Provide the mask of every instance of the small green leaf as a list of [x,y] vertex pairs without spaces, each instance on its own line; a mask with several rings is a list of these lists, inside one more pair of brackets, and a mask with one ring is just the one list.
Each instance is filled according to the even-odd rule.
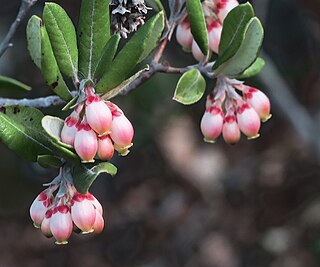
[[81,74],[85,77],[90,79],[93,78],[93,72],[95,69],[103,49],[110,37],[109,5],[109,1],[105,0],[82,0],[79,23],[78,29],[79,59],[79,70]]
[[182,75],[178,82],[173,99],[174,100],[185,105],[188,105],[193,104],[200,100],[204,93],[205,92],[206,84],[205,80],[199,71],[199,70],[195,69],[191,69]]
[[165,10],[161,2],[161,0],[146,0],[147,5],[151,7],[155,12],[163,11]]
[[0,75],[0,92],[3,93],[8,93],[18,91],[30,91],[31,89],[31,87],[20,82],[16,80],[15,79]]
[[60,157],[49,155],[40,155],[37,157],[37,161],[40,166],[44,168],[59,168],[63,165],[63,161]]
[[116,34],[111,37],[108,41],[103,50],[100,58],[95,69],[93,77],[97,79],[99,79],[106,73],[107,73],[110,68],[118,47],[119,42],[121,38],[119,34]]
[[61,136],[61,132],[64,125],[64,121],[61,119],[57,117],[50,116],[46,115],[48,116],[44,116],[41,121],[41,124],[46,133],[57,143],[62,146],[69,149],[73,149],[73,147],[69,145],[62,142],[60,136]]
[[108,72],[104,74],[96,86],[96,93],[105,93],[119,85],[123,81],[124,81],[137,64],[140,62],[155,48],[156,44],[155,40],[159,41],[162,32],[164,28],[164,16],[163,12],[159,12],[159,13],[146,22],[131,38],[122,49],[115,58],[113,62],[111,67]]
[[42,19],[35,15],[33,15],[29,20],[27,25],[26,32],[27,38],[27,42],[29,53],[31,57],[31,58],[38,68],[41,69],[41,38],[40,27],[42,23]]
[[149,66],[147,66],[147,67],[139,71],[126,80],[124,81],[119,85],[102,96],[103,99],[108,100],[116,96],[121,92],[134,81],[144,72],[149,70]]
[[59,95],[63,99],[67,101],[71,99],[71,94],[61,74],[55,57],[52,48],[47,31],[43,24],[40,29],[41,33],[41,51],[42,55],[41,60],[41,71],[43,76],[47,83],[57,95]]
[[106,162],[102,162],[104,163],[99,163],[99,164],[92,167],[87,167],[88,165],[83,164],[79,164],[75,166],[74,170],[73,175],[74,184],[78,192],[82,194],[86,194],[88,191],[90,187],[99,174],[103,173],[107,173],[113,176],[117,173],[117,169],[113,164]]
[[71,77],[77,75],[78,61],[78,54],[76,34],[74,26],[71,20],[63,8],[57,4],[48,1],[45,5],[43,15],[43,20],[48,33],[53,50],[55,56],[60,70],[64,75]]
[[206,24],[202,8],[202,5],[200,0],[186,0],[188,15],[190,21],[191,31],[194,38],[199,47],[204,55],[207,55],[209,50],[208,45],[208,36],[207,31]]
[[245,33],[245,37],[239,49],[234,56],[220,66],[216,71],[217,74],[222,73],[227,76],[235,76],[241,73],[251,66],[257,58],[261,48],[264,34],[263,28],[258,18],[254,17],[250,21],[247,26]]
[[62,109],[62,111],[66,111],[70,109],[76,104],[79,97],[80,96],[76,96],[70,100]]
[[248,2],[238,6],[231,10],[224,21],[223,30],[222,29],[221,39],[219,47],[219,53],[218,58],[213,68],[216,69],[222,64],[232,57],[237,52],[241,45],[244,38],[246,28],[249,22],[254,16],[254,12],[251,4]]
[[243,79],[251,77],[256,75],[260,73],[263,69],[265,65],[265,61],[262,58],[258,57],[254,63],[247,69],[238,76],[237,75],[237,79]]

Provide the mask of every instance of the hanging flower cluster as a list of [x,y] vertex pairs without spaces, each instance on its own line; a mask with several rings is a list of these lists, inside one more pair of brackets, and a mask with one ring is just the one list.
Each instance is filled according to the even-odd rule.
[[201,121],[200,127],[205,141],[210,142],[214,142],[222,134],[226,143],[231,144],[236,144],[240,139],[240,134],[241,132],[246,135],[249,139],[253,139],[259,137],[260,121],[266,122],[271,116],[270,111],[270,102],[267,96],[258,89],[244,85],[240,81],[223,78],[218,78],[216,86],[212,93],[208,95],[206,103],[206,109]]
[[33,202],[30,208],[30,215],[36,228],[40,228],[42,233],[49,238],[53,236],[56,240],[55,244],[67,244],[72,232],[85,234],[94,232],[95,233],[101,233],[104,227],[103,210],[101,205],[97,199],[90,193],[85,194],[85,195],[78,193],[72,182],[60,175],[49,184],[48,188],[42,191]]
[[112,29],[114,33],[120,33],[123,38],[127,38],[128,34],[137,30],[139,26],[144,24],[145,16],[150,8],[147,7],[144,0],[110,0],[111,17],[111,21]]
[[74,147],[75,150],[84,163],[93,162],[96,156],[101,160],[104,161],[110,160],[114,154],[115,149],[120,155],[124,156],[129,153],[129,148],[133,145],[132,141],[134,133],[133,126],[118,106],[109,101],[105,101],[94,93],[94,89],[90,86],[85,89],[85,101],[79,104],[71,114],[71,115],[66,118],[61,134],[61,141]]
[[[202,6],[204,13],[207,28],[209,43],[209,47],[212,52],[218,54],[219,46],[221,37],[222,27],[225,18],[230,11],[234,8],[239,5],[238,0],[206,0],[202,2]],[[199,61],[204,60],[205,56],[201,51],[199,47],[195,41],[191,32],[190,23],[187,16],[177,27],[176,36],[178,43],[182,46],[185,51],[191,51],[195,59]]]

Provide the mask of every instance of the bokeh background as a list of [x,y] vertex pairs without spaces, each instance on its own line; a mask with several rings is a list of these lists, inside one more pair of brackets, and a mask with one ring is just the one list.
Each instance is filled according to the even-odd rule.
[[[268,67],[258,76],[245,82],[266,92],[271,98],[273,118],[262,126],[260,139],[249,141],[243,137],[237,146],[228,146],[221,139],[214,145],[204,143],[198,125],[204,110],[204,99],[195,105],[185,107],[171,100],[178,76],[159,74],[125,97],[116,97],[115,102],[121,106],[135,126],[135,146],[126,158],[114,157],[113,163],[118,166],[118,175],[113,178],[101,175],[90,191],[104,204],[106,227],[101,235],[84,236],[72,235],[68,246],[56,246],[52,239],[47,239],[33,227],[28,213],[30,205],[35,197],[43,188],[41,184],[48,182],[57,175],[57,171],[44,169],[35,164],[22,160],[0,143],[0,267],[81,266],[118,267],[315,267],[320,265],[320,82],[319,74],[320,50],[320,0],[257,0],[252,2],[265,27],[265,39],[263,51]],[[30,98],[52,94],[27,53],[24,20],[13,41],[14,47],[8,50],[0,60],[0,73],[20,80],[32,86],[34,90],[27,94],[10,96]],[[18,11],[20,0],[0,0],[0,41],[4,36]],[[192,57],[182,51],[173,38],[163,57],[174,66],[182,66],[195,63]],[[80,1],[58,1],[67,10],[73,21],[77,23]],[[40,14],[45,1],[39,1],[28,14]],[[43,109],[44,113],[65,116],[55,108]],[[208,93],[213,87],[212,82],[208,81]]]

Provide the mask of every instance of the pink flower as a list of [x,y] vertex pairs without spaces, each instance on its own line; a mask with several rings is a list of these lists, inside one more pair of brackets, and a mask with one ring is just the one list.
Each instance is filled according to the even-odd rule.
[[105,136],[99,137],[98,138],[98,149],[97,153],[99,158],[104,161],[110,160],[113,157],[114,153],[114,147],[111,139],[110,136],[106,135]]
[[56,240],[56,244],[66,244],[69,242],[67,241],[71,234],[73,229],[73,225],[69,207],[65,205],[61,205],[54,208],[53,211],[52,215],[50,219],[50,228],[51,232]]
[[237,116],[238,124],[240,129],[249,139],[253,139],[259,137],[260,122],[260,118],[256,111],[247,103],[243,102],[244,103],[239,103],[237,106]]
[[215,1],[217,5],[216,12],[221,23],[223,23],[225,18],[232,9],[239,5],[238,1],[236,0],[217,0]]
[[182,46],[184,50],[191,50],[193,39],[193,37],[190,28],[190,23],[187,21],[183,21],[182,23],[178,24],[176,32],[176,38],[178,43]]
[[218,54],[219,50],[219,46],[221,37],[222,30],[222,26],[219,22],[215,21],[209,25],[207,31],[208,29],[209,46],[211,50],[217,54]]
[[72,146],[74,145],[74,141],[77,130],[77,125],[79,121],[79,116],[77,112],[75,111],[73,111],[70,116],[67,117],[65,121],[64,125],[61,132],[61,140],[62,142]]
[[47,211],[41,225],[41,231],[45,236],[49,238],[53,236],[51,231],[50,228],[50,221],[52,214],[52,210],[47,210]]
[[103,209],[101,203],[90,193],[86,193],[88,194],[86,196],[88,200],[92,201],[92,203],[97,211],[102,215],[103,213]]
[[101,214],[97,211],[96,210],[95,215],[96,215],[95,220],[93,227],[95,235],[96,234],[98,234],[102,232],[104,228],[104,220],[102,216],[102,214]]
[[84,118],[84,120],[77,126],[77,132],[76,134],[74,143],[74,147],[77,153],[84,163],[89,162],[94,162],[94,158],[96,154],[98,147],[97,135],[96,134],[91,128]]
[[34,223],[35,228],[39,228],[45,216],[48,206],[51,204],[52,198],[48,196],[48,189],[46,189],[39,194],[33,202],[30,208],[30,216]]
[[223,130],[222,132],[225,142],[232,145],[237,143],[240,139],[241,133],[240,135],[240,130],[237,121],[236,116],[235,116],[233,108],[231,108],[227,113],[224,119]]
[[217,104],[213,104],[211,107],[207,108],[202,118],[200,126],[202,133],[204,136],[204,140],[207,142],[215,142],[215,139],[221,134],[223,125],[224,116],[221,107]]

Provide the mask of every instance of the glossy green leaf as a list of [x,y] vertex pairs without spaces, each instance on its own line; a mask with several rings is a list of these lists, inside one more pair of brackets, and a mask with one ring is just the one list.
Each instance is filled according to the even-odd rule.
[[99,79],[111,68],[111,64],[113,60],[117,50],[119,42],[121,38],[119,34],[116,34],[111,37],[108,41],[103,50],[101,54],[101,56],[98,62],[93,76],[94,78]]
[[256,75],[260,73],[263,69],[265,65],[265,61],[262,58],[258,57],[254,63],[247,69],[239,75],[238,74],[237,79],[243,79],[251,77]]
[[207,31],[206,24],[202,8],[202,5],[200,0],[186,0],[188,15],[190,21],[191,31],[194,38],[199,47],[204,55],[207,55],[209,47],[208,46],[208,36]]
[[222,29],[221,39],[219,47],[219,53],[218,58],[213,68],[216,69],[222,64],[236,54],[241,45],[244,38],[246,28],[249,22],[254,16],[254,12],[251,5],[248,1],[246,4],[242,4],[231,10],[224,21],[223,30]]
[[36,161],[38,155],[57,155],[65,157],[78,158],[72,152],[65,149],[52,142],[45,132],[43,130],[41,124],[41,119],[43,118],[43,114],[39,110],[30,107],[14,106],[1,107],[0,118],[0,140],[10,149],[14,151],[23,158],[33,161]]
[[110,30],[109,7],[109,1],[103,0],[82,0],[78,30],[79,59],[79,70],[81,74],[85,77],[90,79],[93,78],[93,73],[100,58],[102,51],[110,37]]
[[200,100],[204,93],[205,92],[206,84],[205,80],[199,71],[199,70],[195,69],[191,69],[182,75],[178,82],[173,99],[174,100],[185,105],[189,105],[195,103]]
[[41,18],[35,15],[34,15],[29,19],[26,30],[27,40],[27,45],[31,58],[38,68],[41,69],[41,36],[40,29],[42,22]]
[[163,11],[165,10],[161,2],[161,0],[146,0],[147,5],[151,7],[155,12]]
[[41,61],[41,71],[43,76],[47,83],[57,95],[59,95],[63,99],[67,101],[71,99],[72,97],[70,92],[61,74],[55,57],[52,48],[48,34],[44,25],[42,25],[40,29],[41,33],[41,50],[42,54]]
[[49,155],[40,155],[37,157],[37,161],[40,166],[44,168],[59,168],[64,164],[63,159],[60,158],[60,157]]
[[55,56],[60,70],[64,75],[71,77],[77,75],[78,63],[78,54],[76,34],[74,26],[71,20],[63,8],[57,4],[48,1],[45,5],[43,15],[43,20],[48,33],[53,50]]
[[12,78],[0,75],[0,93],[5,93],[26,91],[30,91],[31,89],[31,87]]
[[83,194],[87,193],[90,187],[99,174],[103,173],[107,173],[113,176],[117,173],[117,169],[113,164],[106,162],[102,162],[97,165],[93,166],[90,164],[89,166],[84,164],[79,164],[75,166],[73,174],[74,185],[79,193]]
[[247,26],[245,33],[245,37],[239,49],[235,55],[226,62],[219,67],[216,71],[216,73],[222,73],[227,76],[236,76],[244,71],[252,65],[258,56],[261,48],[264,34],[263,28],[258,18],[254,17],[250,21]]
[[119,85],[123,81],[125,80],[137,64],[147,57],[150,52],[155,48],[157,44],[155,40],[159,41],[162,32],[164,28],[164,16],[163,12],[159,12],[159,13],[146,22],[131,38],[121,50],[115,58],[109,71],[102,76],[96,87],[96,92],[101,93],[105,93]]

